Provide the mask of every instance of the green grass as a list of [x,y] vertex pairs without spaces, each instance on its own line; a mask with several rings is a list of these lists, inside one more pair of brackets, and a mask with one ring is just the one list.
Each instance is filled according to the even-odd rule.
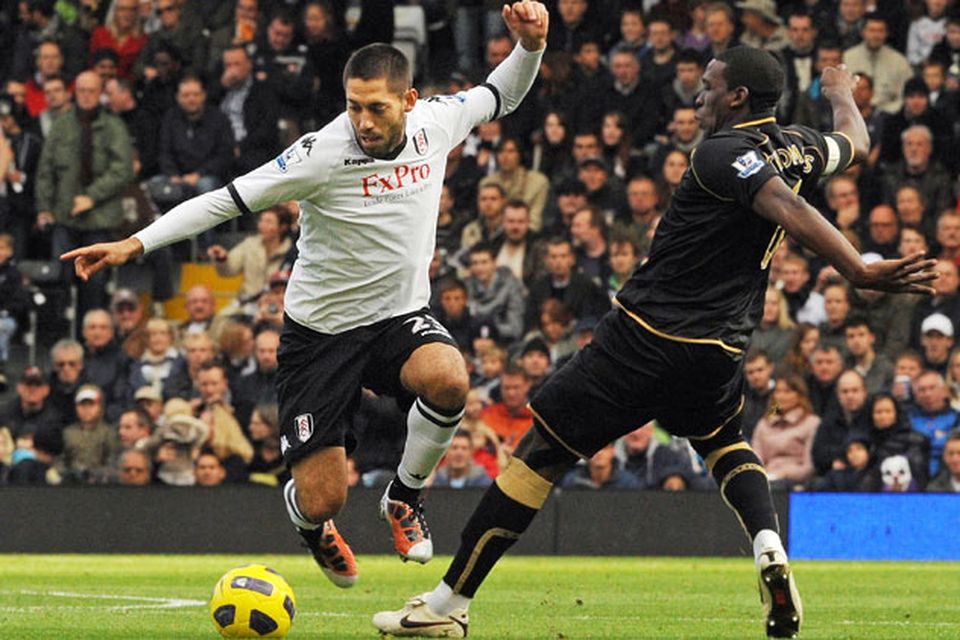
[[[404,565],[394,558],[361,557],[361,580],[353,590],[340,591],[328,584],[307,556],[76,556],[0,555],[0,637],[7,639],[217,638],[204,603],[219,576],[231,567],[262,561],[284,574],[297,593],[298,616],[289,638],[377,638],[369,618],[376,610],[399,608],[407,596],[433,588],[445,569],[448,560],[440,557],[427,566]],[[752,564],[749,559],[540,558],[507,557],[493,573],[471,609],[470,637],[479,639],[586,638],[764,638]],[[805,605],[806,621],[802,639],[929,639],[960,638],[960,563],[865,563],[795,562],[795,568]],[[169,608],[158,608],[165,602],[135,598],[177,599]]]

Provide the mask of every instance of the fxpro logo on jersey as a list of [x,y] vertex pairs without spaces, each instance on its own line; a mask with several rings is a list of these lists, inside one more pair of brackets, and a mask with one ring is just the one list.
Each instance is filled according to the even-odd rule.
[[761,159],[756,151],[751,151],[736,158],[731,166],[738,171],[737,176],[743,180],[759,172],[764,167],[764,161]]
[[382,174],[377,172],[366,175],[361,178],[361,183],[363,195],[366,200],[365,205],[402,199],[422,191],[427,188],[427,181],[431,174],[431,166],[427,163],[415,165],[404,164],[394,167],[392,171]]

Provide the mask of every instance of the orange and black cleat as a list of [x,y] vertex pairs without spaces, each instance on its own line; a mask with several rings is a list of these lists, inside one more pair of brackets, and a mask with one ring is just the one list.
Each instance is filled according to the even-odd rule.
[[331,518],[315,530],[297,529],[320,568],[329,580],[339,588],[350,588],[356,583],[358,575],[356,560],[352,551],[336,528]]
[[414,506],[402,501],[389,499],[389,484],[380,502],[380,518],[388,522],[390,526],[395,549],[403,561],[414,561],[424,565],[433,557],[433,547],[428,527],[424,518],[422,506],[419,502]]

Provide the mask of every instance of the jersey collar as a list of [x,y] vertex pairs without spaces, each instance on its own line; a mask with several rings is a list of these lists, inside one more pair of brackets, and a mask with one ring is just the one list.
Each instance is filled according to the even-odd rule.
[[733,125],[732,124],[732,128],[737,129],[763,125],[764,124],[775,123],[777,119],[773,116],[768,116],[757,119],[751,120]]

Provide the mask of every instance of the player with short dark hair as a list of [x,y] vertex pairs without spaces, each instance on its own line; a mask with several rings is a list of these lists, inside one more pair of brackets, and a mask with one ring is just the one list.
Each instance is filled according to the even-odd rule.
[[593,340],[544,384],[530,402],[535,424],[517,447],[513,459],[487,492],[462,533],[462,544],[441,583],[431,592],[410,600],[404,610],[377,613],[372,620],[381,631],[397,635],[465,636],[469,603],[495,563],[529,526],[556,481],[580,459],[588,459],[607,444],[653,418],[673,435],[688,437],[716,479],[725,502],[734,510],[753,544],[769,636],[792,637],[800,630],[801,603],[779,534],[779,528],[763,464],[740,435],[744,351],[762,315],[770,260],[787,233],[830,261],[855,287],[931,294],[932,262],[919,255],[865,264],[851,244],[804,199],[823,177],[866,157],[870,140],[851,93],[855,80],[844,68],[829,68],[823,74],[823,91],[833,107],[837,133],[824,135],[806,127],[778,126],[772,113],[783,87],[783,72],[776,58],[763,50],[736,47],[719,54],[707,68],[696,107],[706,135],[657,230],[648,261],[637,270],[616,297],[616,307],[596,327]]
[[64,254],[62,260],[75,259],[77,272],[84,280],[109,265],[119,265],[140,254],[195,235],[241,213],[249,214],[289,200],[299,200],[301,213],[299,251],[285,295],[285,324],[278,353],[277,385],[280,410],[281,450],[294,478],[283,489],[289,515],[326,575],[341,588],[354,585],[357,574],[352,552],[337,532],[332,519],[345,504],[347,489],[347,455],[357,443],[349,429],[364,387],[393,396],[408,407],[406,444],[398,471],[381,500],[380,516],[390,523],[395,548],[402,559],[425,563],[432,557],[432,543],[422,512],[419,494],[461,421],[468,383],[465,364],[453,337],[427,310],[430,294],[429,273],[447,155],[477,125],[515,111],[537,76],[548,30],[548,12],[542,3],[525,0],[503,6],[502,17],[518,43],[481,86],[457,94],[420,100],[400,51],[377,43],[355,51],[345,73],[346,112],[319,131],[306,134],[274,160],[219,189],[183,203],[129,239],[87,247]]

